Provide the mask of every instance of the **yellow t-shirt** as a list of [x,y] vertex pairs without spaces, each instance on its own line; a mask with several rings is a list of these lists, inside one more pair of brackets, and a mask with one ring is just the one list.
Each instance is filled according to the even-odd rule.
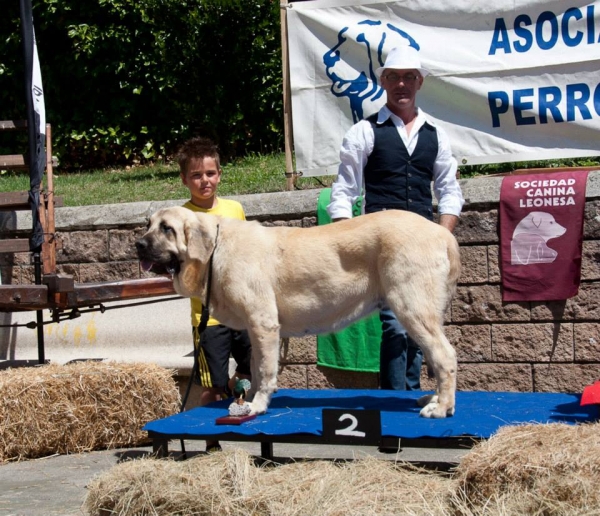
[[[201,212],[228,218],[243,220],[246,220],[244,211],[242,205],[238,202],[233,200],[218,198],[217,206],[211,209],[205,209],[195,206],[190,200],[182,206],[195,212]],[[191,316],[192,324],[195,328],[200,324],[202,308],[202,303],[200,299],[195,298],[191,298]],[[218,325],[218,321],[212,317],[210,317],[208,323],[209,326]]]

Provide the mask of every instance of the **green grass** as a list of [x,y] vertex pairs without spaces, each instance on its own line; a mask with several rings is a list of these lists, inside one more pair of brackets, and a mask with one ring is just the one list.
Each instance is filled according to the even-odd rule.
[[[181,182],[177,165],[172,163],[159,163],[154,165],[80,172],[62,172],[58,166],[54,173],[54,194],[61,197],[65,206],[78,206],[110,204],[141,201],[183,199],[188,198],[188,192]],[[219,186],[219,195],[223,196],[284,191],[287,186],[285,174],[285,157],[284,153],[253,155],[224,165],[222,180]],[[600,158],[581,158],[579,159],[510,163],[464,167],[460,167],[461,178],[505,172],[521,168],[563,167],[570,166],[600,166]],[[24,191],[29,189],[29,179],[26,173],[5,172],[0,171],[0,192]],[[295,185],[296,189],[318,188],[331,185],[334,176],[298,178]]]
[[[188,190],[181,182],[177,164],[162,164],[118,169],[97,170],[85,172],[61,172],[59,167],[54,169],[54,194],[61,197],[65,206],[82,206],[156,200],[184,199],[189,196]],[[285,157],[283,153],[264,155],[254,155],[223,165],[223,173],[218,195],[224,196],[282,191],[286,190]],[[29,179],[26,173],[0,172],[0,191],[6,192],[29,190]],[[330,185],[334,177],[322,177],[320,178],[298,178],[296,185],[297,189],[316,188]]]

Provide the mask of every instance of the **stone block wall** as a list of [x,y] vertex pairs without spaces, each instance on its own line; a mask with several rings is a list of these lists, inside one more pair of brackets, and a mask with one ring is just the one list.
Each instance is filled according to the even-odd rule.
[[455,345],[460,359],[458,387],[465,390],[500,390],[546,392],[577,392],[600,377],[600,255],[600,202],[591,200],[586,202],[581,284],[577,296],[564,301],[544,302],[502,303],[497,224],[498,214],[497,209],[467,211],[456,233],[461,249],[463,271],[446,329],[449,338]]
[[[459,362],[458,385],[459,390],[532,391],[537,392],[578,392],[600,377],[600,172],[590,174],[585,211],[582,280],[578,295],[563,302],[504,303],[501,297],[498,226],[499,178],[479,178],[461,181],[467,202],[455,234],[461,246],[462,274],[456,295],[446,316],[446,334],[456,348]],[[143,277],[134,251],[134,241],[145,231],[146,216],[167,203],[137,204],[90,208],[64,208],[57,210],[57,230],[62,245],[57,257],[59,272],[73,275],[77,282],[99,282]],[[281,351],[280,388],[377,388],[378,374],[341,371],[316,365],[316,336],[283,340]],[[299,191],[257,196],[239,196],[249,219],[256,219],[267,225],[311,226],[316,223],[315,211],[318,191]],[[0,257],[3,283],[33,283],[33,273],[26,254]],[[434,387],[423,368],[423,388]],[[12,229],[17,232],[31,225],[26,219]]]

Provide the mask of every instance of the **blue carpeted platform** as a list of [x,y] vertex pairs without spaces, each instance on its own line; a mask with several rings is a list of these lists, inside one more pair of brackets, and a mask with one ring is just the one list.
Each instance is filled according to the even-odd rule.
[[376,410],[381,412],[381,435],[385,437],[396,437],[408,439],[464,437],[488,438],[502,426],[529,423],[563,423],[572,424],[597,421],[600,413],[598,405],[580,406],[581,394],[492,392],[456,392],[456,415],[445,419],[428,419],[419,417],[419,408],[416,404],[416,399],[425,393],[375,390],[298,390],[282,389],[274,397],[267,413],[240,425],[216,425],[215,419],[228,415],[229,400],[214,403],[146,424],[143,429],[166,438],[172,437],[193,439],[232,433],[243,436],[245,440],[252,436],[272,436],[276,442],[277,437],[299,435],[322,436],[322,410],[328,408],[350,410]]

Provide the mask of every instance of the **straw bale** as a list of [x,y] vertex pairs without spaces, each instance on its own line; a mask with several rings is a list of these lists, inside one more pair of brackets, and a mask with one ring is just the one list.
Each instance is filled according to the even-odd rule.
[[142,444],[148,440],[147,433],[140,430],[147,422],[176,413],[179,407],[179,391],[173,377],[173,371],[150,364],[120,364],[112,362],[85,361],[65,365],[51,364],[38,367],[14,368],[0,372],[0,462],[45,456],[51,454],[62,454]]
[[92,516],[109,514],[126,515],[267,515],[280,516],[303,515],[413,515],[485,516],[558,515],[581,516],[600,515],[600,491],[596,488],[600,475],[600,424],[577,425],[549,424],[504,427],[490,439],[476,446],[450,475],[418,469],[407,464],[366,457],[350,462],[304,461],[278,466],[258,466],[244,450],[232,449],[221,453],[199,456],[184,462],[170,460],[144,459],[119,464],[96,479],[88,486],[89,492],[83,508]]
[[487,507],[485,514],[489,514],[490,506],[495,507],[499,514],[600,514],[600,490],[597,485],[600,478],[600,424],[569,425],[556,423],[502,427],[494,436],[476,446],[463,458],[456,471],[455,478],[460,484],[463,499],[468,501],[472,508]]
[[270,464],[259,466],[244,450],[232,449],[220,453],[198,456],[183,462],[145,458],[119,464],[95,479],[88,487],[88,494],[84,506],[86,513],[92,515],[116,514],[121,515],[226,515],[230,516],[265,515],[281,516],[302,515],[446,515],[446,500],[453,494],[455,483],[446,476],[428,473],[407,464],[365,457],[351,462],[305,461],[276,466]]

